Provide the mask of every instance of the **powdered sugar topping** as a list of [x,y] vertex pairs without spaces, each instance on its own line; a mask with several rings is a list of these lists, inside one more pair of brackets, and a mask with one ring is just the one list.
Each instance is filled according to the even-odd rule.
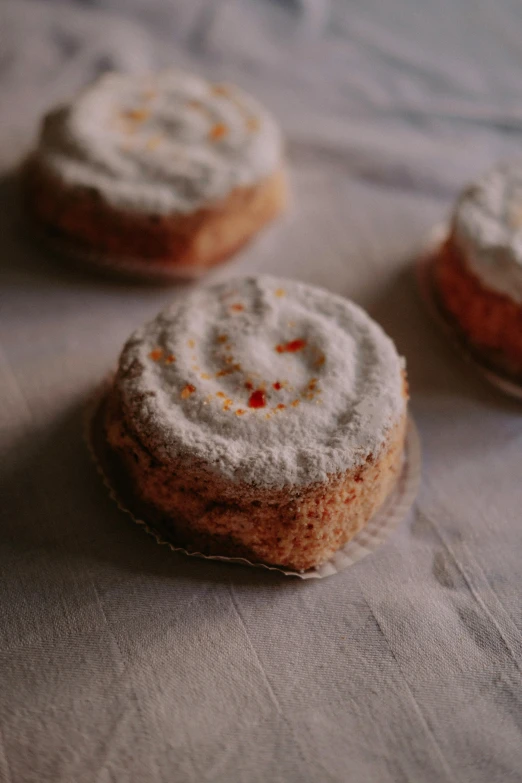
[[404,413],[402,363],[392,342],[361,308],[341,297],[301,283],[266,277],[240,279],[196,291],[183,301],[177,302],[133,335],[123,350],[117,382],[130,425],[161,460],[192,456],[229,479],[272,488],[310,484],[363,464],[370,455],[378,456],[388,432]]
[[509,297],[516,302],[522,305],[522,161],[500,164],[464,191],[456,207],[453,224],[455,239],[463,251],[466,263],[486,287]]
[[252,185],[275,171],[281,163],[282,143],[278,126],[268,112],[239,88],[220,84],[212,84],[199,77],[178,71],[164,71],[155,75],[106,74],[69,105],[48,115],[43,125],[36,157],[39,163],[66,185],[92,188],[101,198],[114,207],[156,214],[189,213],[227,196],[234,188]]

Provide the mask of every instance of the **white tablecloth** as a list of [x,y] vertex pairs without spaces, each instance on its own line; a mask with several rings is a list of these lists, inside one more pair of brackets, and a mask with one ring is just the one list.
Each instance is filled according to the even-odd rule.
[[[303,782],[410,783],[522,781],[522,488],[521,483],[522,407],[493,390],[460,361],[428,321],[416,296],[410,265],[428,228],[446,215],[459,186],[498,157],[519,152],[522,140],[522,7],[517,0],[405,0],[346,2],[339,0],[162,0],[112,0],[112,11],[20,1],[0,5],[0,259],[1,263],[0,344],[1,499],[0,550],[0,781],[8,783],[203,783]],[[29,244],[17,225],[12,168],[31,145],[39,114],[103,70],[111,67],[138,70],[172,63],[244,84],[274,109],[287,131],[294,201],[290,214],[212,279],[261,270],[322,285],[361,302],[388,331],[408,361],[414,415],[424,444],[424,476],[418,503],[393,537],[379,551],[334,578],[310,582],[177,556],[160,547],[114,508],[93,469],[81,439],[81,416],[86,397],[111,367],[128,332],[184,290],[112,282],[56,264]]]

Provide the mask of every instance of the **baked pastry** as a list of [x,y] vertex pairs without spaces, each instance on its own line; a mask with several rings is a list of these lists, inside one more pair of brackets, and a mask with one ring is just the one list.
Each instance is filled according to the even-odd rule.
[[105,404],[104,429],[109,450],[127,476],[148,517],[174,544],[199,553],[241,557],[303,571],[324,561],[361,529],[392,490],[402,463],[406,422],[407,398],[404,365],[390,339],[362,309],[344,298],[305,284],[266,277],[252,277],[198,290],[175,303],[130,337],[121,354],[118,370]]
[[465,190],[458,201],[453,214],[449,237],[435,256],[434,277],[438,297],[443,308],[449,314],[470,348],[493,367],[508,375],[522,380],[522,162],[499,165]]
[[237,87],[210,83],[203,79],[180,71],[165,71],[155,75],[141,76],[110,73],[102,77],[67,106],[52,111],[43,121],[38,145],[25,167],[24,192],[27,211],[44,236],[78,257],[118,262],[132,269],[202,270],[229,257],[283,210],[286,196],[281,134],[275,120],[258,103]]

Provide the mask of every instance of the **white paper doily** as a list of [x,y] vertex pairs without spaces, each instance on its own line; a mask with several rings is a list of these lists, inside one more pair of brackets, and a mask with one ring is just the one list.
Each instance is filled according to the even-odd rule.
[[[110,277],[118,277],[128,280],[156,283],[171,284],[196,280],[201,278],[215,267],[208,267],[182,266],[138,258],[107,256],[101,253],[89,250],[65,239],[61,239],[31,225],[31,231],[33,242],[37,242],[47,253],[54,254],[63,262],[68,261],[72,262],[77,266],[99,272]],[[215,265],[220,266],[227,263],[229,258]]]
[[121,510],[126,513],[161,545],[167,546],[173,551],[192,557],[236,563],[256,568],[261,568],[304,579],[318,579],[333,575],[349,567],[377,549],[404,518],[415,500],[421,478],[421,452],[419,436],[412,418],[408,418],[403,464],[394,488],[384,503],[360,532],[323,564],[303,572],[251,561],[244,558],[208,555],[176,546],[170,542],[152,525],[132,512],[132,499],[125,498],[117,484],[105,446],[103,427],[103,410],[107,389],[107,381],[87,406],[85,421],[85,436],[88,447],[97,469],[112,498]]

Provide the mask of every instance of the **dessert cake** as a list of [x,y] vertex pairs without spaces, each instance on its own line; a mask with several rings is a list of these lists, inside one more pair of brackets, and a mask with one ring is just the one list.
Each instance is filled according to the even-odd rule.
[[166,71],[154,75],[141,76],[112,73],[101,78],[68,105],[50,112],[43,121],[38,145],[25,166],[23,182],[24,200],[27,212],[44,237],[79,257],[133,264],[134,268],[196,271],[215,265],[235,252],[284,209],[286,195],[281,135],[275,120],[257,102],[237,87],[213,83],[180,71]]
[[453,214],[449,237],[435,256],[434,277],[438,297],[443,308],[450,316],[470,347],[491,365],[510,376],[522,380],[522,162],[499,165],[465,190],[458,201]]
[[338,295],[300,283],[267,277],[252,277],[202,289],[175,303],[133,334],[122,351],[117,372],[105,403],[104,428],[107,447],[133,485],[136,494],[147,509],[147,520],[178,546],[201,553],[245,557],[249,560],[304,570],[324,562],[363,527],[392,490],[402,464],[407,410],[407,394],[404,365],[392,342],[362,309]]

